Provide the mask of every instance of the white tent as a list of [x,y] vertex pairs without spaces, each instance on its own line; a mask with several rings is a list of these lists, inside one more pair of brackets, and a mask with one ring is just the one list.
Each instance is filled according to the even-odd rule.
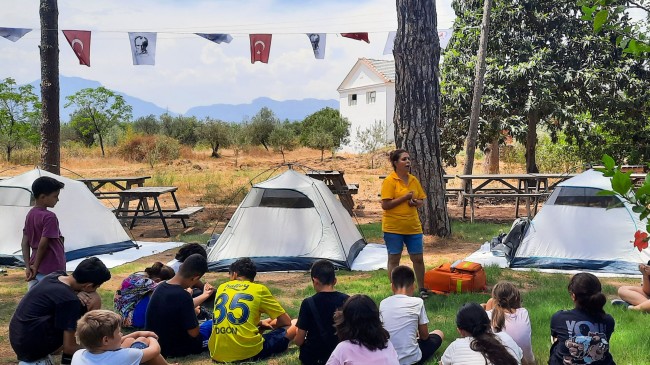
[[540,211],[532,220],[510,262],[511,267],[523,267],[547,269],[580,270],[626,274],[638,274],[638,263],[646,263],[650,258],[650,251],[647,249],[640,252],[633,245],[634,233],[638,230],[645,231],[645,225],[627,203],[612,209],[605,208],[621,201],[616,196],[598,196],[598,191],[611,190],[610,178],[604,177],[600,172],[589,170],[558,185]]
[[64,183],[65,187],[61,190],[58,203],[52,210],[57,216],[62,234],[65,238],[64,244],[67,261],[89,256],[113,252],[136,246],[130,238],[113,213],[98,200],[82,182],[49,173],[42,170],[36,169],[15,177],[0,181],[0,264],[15,264],[22,263],[21,242],[25,218],[33,203],[31,188],[33,181],[40,176],[50,176]]
[[282,174],[253,186],[233,215],[228,224],[208,254],[209,268],[214,271],[226,271],[231,263],[240,257],[249,257],[254,260],[259,271],[298,270],[308,270],[314,261],[320,259],[328,259],[340,267],[349,269],[358,253],[364,247],[365,242],[345,209],[322,181],[316,180],[289,169]]

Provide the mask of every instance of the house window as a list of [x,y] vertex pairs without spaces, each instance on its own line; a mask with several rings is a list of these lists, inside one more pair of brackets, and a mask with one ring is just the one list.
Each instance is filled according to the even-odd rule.
[[376,101],[376,93],[375,91],[371,91],[366,93],[366,100],[367,104],[374,104]]
[[357,94],[350,94],[348,98],[349,106],[357,105]]

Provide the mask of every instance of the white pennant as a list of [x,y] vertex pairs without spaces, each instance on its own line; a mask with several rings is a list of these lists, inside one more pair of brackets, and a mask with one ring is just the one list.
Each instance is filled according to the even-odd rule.
[[30,32],[33,29],[21,28],[4,28],[0,27],[0,36],[5,38],[13,42],[14,42],[18,41],[21,37]]
[[326,41],[326,33],[307,33],[307,35],[311,44],[314,55],[316,59],[324,59],[325,55]]
[[157,33],[149,32],[128,32],[132,54],[133,62],[134,65],[155,65],[155,57]]

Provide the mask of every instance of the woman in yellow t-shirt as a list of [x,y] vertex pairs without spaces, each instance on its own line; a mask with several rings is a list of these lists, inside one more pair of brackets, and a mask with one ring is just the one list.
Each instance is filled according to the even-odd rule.
[[381,194],[383,214],[382,221],[382,230],[384,234],[384,239],[388,252],[388,259],[387,268],[390,279],[392,269],[399,265],[404,244],[409,254],[420,290],[420,297],[427,298],[427,292],[424,286],[423,233],[417,209],[422,206],[426,196],[417,178],[409,173],[411,161],[408,152],[402,149],[398,149],[391,152],[389,158],[394,170],[383,182]]

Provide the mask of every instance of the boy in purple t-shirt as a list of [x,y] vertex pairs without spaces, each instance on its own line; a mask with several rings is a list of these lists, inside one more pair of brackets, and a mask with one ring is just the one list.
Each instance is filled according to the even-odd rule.
[[64,187],[64,183],[47,176],[43,176],[36,179],[32,185],[32,190],[35,200],[35,205],[27,214],[23,231],[23,238],[21,243],[23,258],[26,267],[25,274],[29,290],[35,285],[46,275],[56,271],[65,271],[65,255],[63,242],[64,240],[59,229],[59,223],[55,214],[46,208],[53,208],[59,200],[60,190]]

